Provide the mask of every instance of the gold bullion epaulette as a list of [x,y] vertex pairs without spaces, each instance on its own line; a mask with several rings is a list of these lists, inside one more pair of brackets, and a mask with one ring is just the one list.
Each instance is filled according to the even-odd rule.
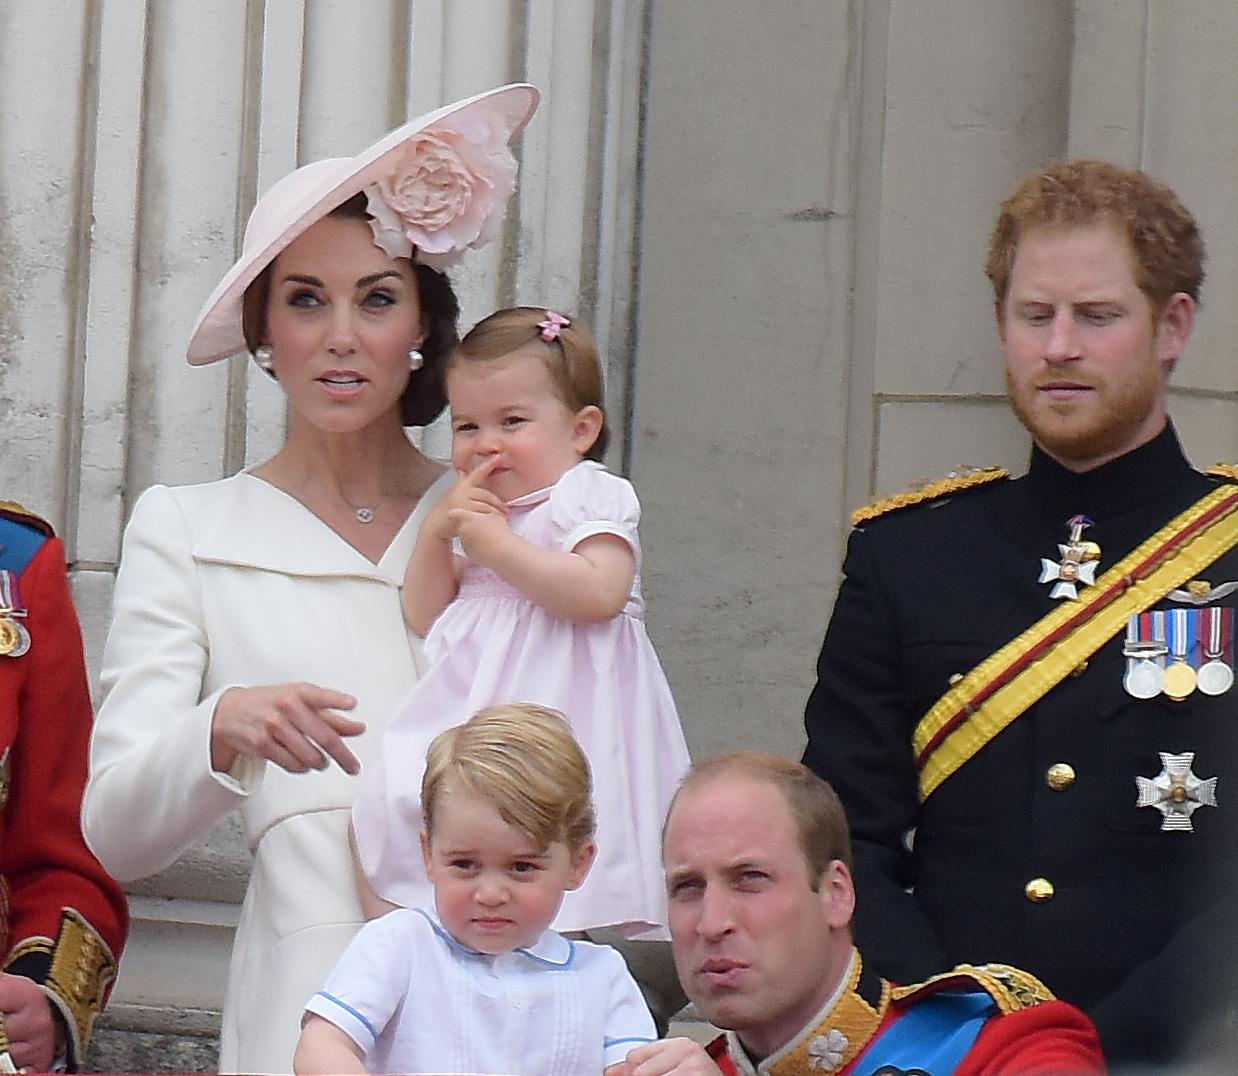
[[921,983],[894,988],[892,996],[896,1001],[962,986],[979,987],[990,995],[1003,1014],[1031,1007],[1042,1002],[1055,1000],[1054,995],[1040,980],[1030,973],[1012,966],[991,963],[979,966],[959,965],[951,971],[937,975]]
[[1209,468],[1205,473],[1209,476],[1231,483],[1238,483],[1238,465],[1234,464],[1219,463]]
[[52,525],[38,515],[16,501],[0,500],[0,516],[31,527],[50,537],[55,533]]
[[856,526],[892,512],[986,485],[1009,477],[1006,469],[994,466],[979,468],[965,466],[956,469],[942,479],[918,484],[905,491],[880,499],[854,511],[851,516],[852,526]]

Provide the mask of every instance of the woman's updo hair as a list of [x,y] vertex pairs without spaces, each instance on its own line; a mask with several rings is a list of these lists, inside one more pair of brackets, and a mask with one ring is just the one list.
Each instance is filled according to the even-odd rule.
[[467,362],[482,362],[496,359],[531,344],[538,344],[552,381],[565,405],[574,413],[587,406],[596,406],[602,414],[602,423],[598,436],[584,457],[601,463],[609,442],[609,429],[603,401],[603,381],[597,348],[589,331],[574,319],[555,327],[555,339],[545,340],[541,323],[547,322],[551,313],[546,308],[521,306],[499,310],[479,322],[465,336],[447,363],[446,371]]
[[[436,419],[446,406],[444,376],[447,360],[460,342],[458,331],[459,302],[447,275],[413,261],[412,265],[421,309],[428,331],[420,347],[424,360],[421,369],[412,373],[400,401],[402,423],[406,426],[424,426]],[[246,342],[251,353],[261,344],[264,333],[273,260],[245,291],[243,302],[243,326]],[[328,216],[370,221],[366,196],[362,191],[333,210]]]

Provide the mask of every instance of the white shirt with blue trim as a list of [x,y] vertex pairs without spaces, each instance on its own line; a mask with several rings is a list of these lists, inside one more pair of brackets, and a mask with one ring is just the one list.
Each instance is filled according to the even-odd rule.
[[607,946],[572,940],[548,929],[531,947],[497,955],[474,952],[452,937],[433,914],[421,909],[398,909],[364,925],[337,964],[324,989],[312,997],[305,1008],[338,1026],[364,1050],[366,1065],[372,1073],[448,1073],[571,1076],[597,1072],[624,1059],[631,1049],[656,1039],[655,1025],[620,953]]

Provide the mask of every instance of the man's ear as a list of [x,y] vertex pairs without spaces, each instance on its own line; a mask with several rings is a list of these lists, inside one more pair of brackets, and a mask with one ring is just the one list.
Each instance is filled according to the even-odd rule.
[[1193,330],[1196,306],[1194,301],[1188,294],[1179,292],[1170,297],[1161,311],[1157,320],[1155,346],[1157,360],[1171,369],[1188,342]]
[[854,914],[855,904],[855,893],[854,884],[849,869],[839,860],[832,860],[821,877],[818,891],[822,901],[822,911],[827,925],[833,929],[844,929],[850,926]]
[[592,842],[587,842],[573,853],[568,882],[564,889],[570,891],[578,889],[583,882],[596,856],[596,845]]
[[572,421],[572,434],[573,446],[578,455],[583,457],[592,447],[597,440],[603,427],[604,419],[602,411],[596,405],[588,405],[576,412]]

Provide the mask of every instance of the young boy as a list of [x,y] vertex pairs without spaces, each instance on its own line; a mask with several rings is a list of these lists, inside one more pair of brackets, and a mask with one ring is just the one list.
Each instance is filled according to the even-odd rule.
[[365,925],[337,964],[324,990],[309,999],[294,1062],[295,1072],[565,1073],[620,1072],[628,1050],[656,1039],[654,1023],[622,958],[614,949],[564,937],[548,929],[565,893],[580,886],[594,858],[594,820],[588,764],[560,714],[543,707],[521,704],[490,707],[432,741],[420,793],[425,825],[421,835],[422,853],[435,896],[435,909],[398,909]]

